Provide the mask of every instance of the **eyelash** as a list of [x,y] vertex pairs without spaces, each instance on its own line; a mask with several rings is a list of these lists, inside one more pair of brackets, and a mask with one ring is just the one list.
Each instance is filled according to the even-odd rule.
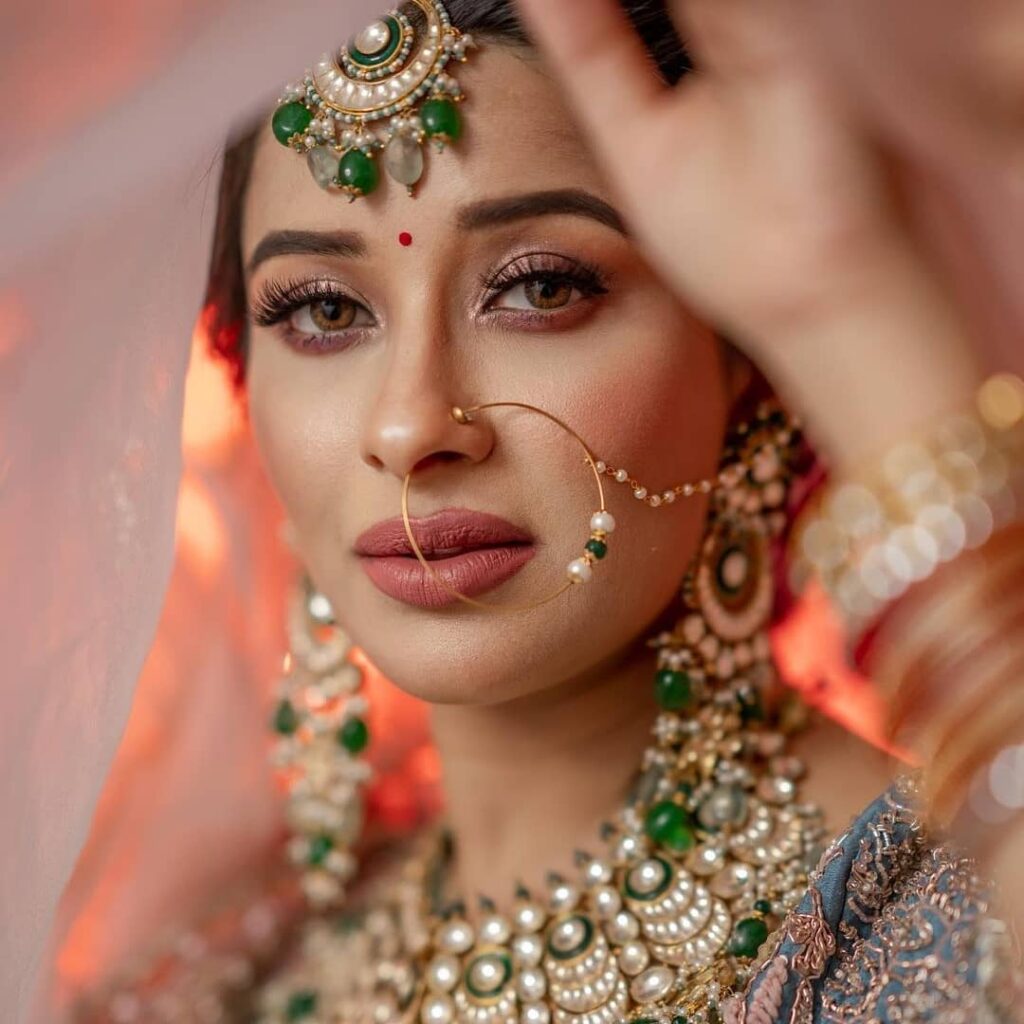
[[550,281],[569,285],[580,291],[584,297],[592,297],[607,293],[608,288],[604,275],[596,265],[587,261],[571,259],[552,253],[536,253],[517,258],[494,273],[482,275],[479,280],[482,287],[488,294],[484,307],[489,308],[494,299],[513,286],[524,285],[541,281]]
[[284,320],[296,311],[313,302],[338,299],[360,305],[358,301],[345,293],[331,280],[292,279],[284,281],[272,280],[267,283],[253,301],[250,316],[254,325],[264,327],[272,326]]
[[[494,301],[510,288],[543,281],[572,286],[585,299],[607,294],[608,289],[604,275],[596,265],[551,253],[535,253],[515,259],[493,274],[480,275],[480,284],[486,294],[481,311],[512,316],[521,321],[552,321],[558,314],[558,310],[551,313],[493,308]],[[253,300],[250,316],[253,325],[269,327],[284,323],[296,312],[314,303],[332,301],[350,303],[369,313],[365,305],[341,289],[336,282],[325,279],[270,280]],[[351,335],[366,329],[366,325],[320,334],[298,333],[289,324],[285,339],[292,347],[305,352],[336,352],[355,342]]]

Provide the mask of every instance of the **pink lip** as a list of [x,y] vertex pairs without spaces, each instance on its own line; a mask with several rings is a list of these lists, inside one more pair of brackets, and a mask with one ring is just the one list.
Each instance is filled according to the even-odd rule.
[[[439,577],[451,587],[470,597],[488,592],[514,576],[536,553],[529,533],[497,516],[467,509],[445,509],[428,516],[411,520],[413,532],[420,547]],[[440,608],[458,600],[423,567],[412,551],[400,517],[375,524],[357,538],[354,549],[367,576],[383,593],[405,603],[424,608]]]

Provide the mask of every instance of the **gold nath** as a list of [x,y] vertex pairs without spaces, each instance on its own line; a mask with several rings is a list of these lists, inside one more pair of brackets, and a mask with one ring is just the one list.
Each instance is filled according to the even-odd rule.
[[533,412],[551,421],[571,436],[582,449],[584,461],[593,475],[598,494],[598,508],[590,517],[590,535],[581,554],[566,566],[566,580],[555,590],[534,602],[499,605],[478,600],[462,593],[445,581],[424,554],[413,533],[409,510],[409,495],[414,469],[405,475],[401,497],[403,525],[412,550],[420,563],[438,585],[458,600],[473,607],[491,611],[528,611],[542,606],[556,599],[577,584],[590,582],[595,565],[607,555],[609,548],[609,536],[616,527],[615,517],[607,510],[602,478],[607,477],[619,483],[626,483],[632,488],[634,497],[653,508],[671,504],[678,498],[706,495],[717,489],[733,487],[743,477],[743,465],[728,466],[715,477],[678,485],[661,492],[651,492],[623,469],[615,469],[596,457],[582,437],[571,427],[556,416],[536,406],[524,402],[509,401],[478,404],[467,408],[453,406],[450,413],[455,422],[465,425],[472,422],[474,413],[497,408],[517,408]]
[[438,585],[460,601],[471,606],[489,611],[528,611],[544,605],[558,598],[575,584],[590,581],[594,564],[606,556],[608,549],[608,536],[615,528],[615,518],[607,511],[601,475],[596,468],[596,460],[587,444],[577,432],[556,416],[528,403],[511,401],[478,404],[467,408],[452,407],[451,416],[458,424],[472,423],[472,415],[483,410],[498,408],[519,408],[539,414],[564,430],[580,445],[594,478],[598,492],[598,509],[592,515],[590,521],[590,538],[585,544],[583,554],[567,565],[565,582],[554,591],[533,602],[517,604],[497,605],[480,601],[460,592],[444,580],[425,556],[413,533],[409,511],[409,492],[414,469],[404,477],[401,499],[403,521],[407,537],[418,560]]

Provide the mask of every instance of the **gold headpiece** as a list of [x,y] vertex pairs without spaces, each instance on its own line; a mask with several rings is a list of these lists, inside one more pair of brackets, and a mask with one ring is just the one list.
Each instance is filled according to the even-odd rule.
[[462,123],[457,105],[464,97],[460,86],[446,70],[452,61],[465,62],[468,48],[475,45],[470,35],[459,33],[440,0],[412,0],[411,4],[422,16],[414,19],[397,9],[366,27],[337,52],[324,54],[302,81],[288,85],[272,117],[272,129],[278,141],[305,155],[312,175],[322,188],[340,190],[353,199],[376,190],[381,176],[375,159],[382,150],[384,165],[391,177],[412,191],[424,172],[423,143],[429,139],[440,149],[461,137]]

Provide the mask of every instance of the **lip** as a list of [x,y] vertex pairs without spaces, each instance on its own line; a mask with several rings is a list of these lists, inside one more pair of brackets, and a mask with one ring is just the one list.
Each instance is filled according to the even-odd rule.
[[[494,589],[517,574],[535,554],[533,538],[528,532],[493,514],[459,508],[449,508],[410,521],[418,544],[439,577],[452,588],[467,596],[473,597]],[[402,519],[398,517],[375,524],[357,538],[354,549],[367,576],[381,592],[404,603],[423,608],[438,608],[455,603],[457,599],[426,570],[416,557],[407,538]]]

